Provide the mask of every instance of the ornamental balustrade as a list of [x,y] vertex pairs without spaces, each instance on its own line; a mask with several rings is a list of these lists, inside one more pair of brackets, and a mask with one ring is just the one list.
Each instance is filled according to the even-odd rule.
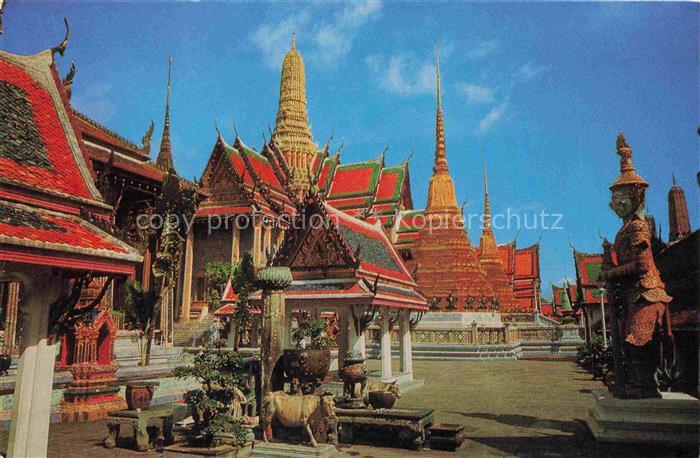
[[[416,329],[411,331],[413,344],[447,344],[497,345],[512,342],[543,341],[557,341],[561,339],[561,330],[556,326],[546,327],[529,326],[525,327],[514,327],[510,324],[502,327],[474,327],[463,329]],[[381,331],[376,325],[372,325],[365,332],[365,337],[368,342],[381,342]],[[399,338],[397,329],[391,329],[391,342],[398,342]]]

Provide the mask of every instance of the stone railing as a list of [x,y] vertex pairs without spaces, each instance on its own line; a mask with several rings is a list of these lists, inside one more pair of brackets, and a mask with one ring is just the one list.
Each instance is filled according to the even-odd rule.
[[[555,326],[537,326],[515,327],[506,322],[505,326],[499,327],[482,327],[472,326],[468,328],[458,329],[420,328],[411,331],[413,344],[443,344],[448,345],[452,344],[477,345],[497,345],[521,341],[557,341],[561,339],[561,330]],[[376,326],[370,326],[365,333],[366,342],[377,342],[381,341],[380,329]],[[391,342],[398,342],[398,329],[391,329]]]
[[528,322],[532,323],[534,321],[534,317],[533,313],[501,313],[501,321],[505,323],[507,322],[511,323],[516,322]]
[[528,341],[556,341],[561,339],[561,332],[559,327],[554,326],[540,327],[534,326],[532,327],[521,327],[513,330],[517,332],[517,337],[513,340]]

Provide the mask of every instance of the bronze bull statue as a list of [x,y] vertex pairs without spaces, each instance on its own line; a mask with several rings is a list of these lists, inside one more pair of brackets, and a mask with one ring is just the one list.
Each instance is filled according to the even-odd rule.
[[289,395],[282,391],[277,391],[267,394],[262,404],[262,419],[263,438],[267,443],[270,432],[273,419],[286,428],[304,428],[313,447],[319,447],[312,431],[320,431],[320,427],[325,429],[330,425],[333,430],[333,441],[337,440],[337,421],[333,396],[329,394],[319,395]]

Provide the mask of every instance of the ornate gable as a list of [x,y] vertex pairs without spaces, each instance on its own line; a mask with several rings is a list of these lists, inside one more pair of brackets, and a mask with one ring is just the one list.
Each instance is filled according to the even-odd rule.
[[290,266],[296,268],[302,267],[307,268],[317,268],[322,267],[335,268],[352,267],[353,262],[337,233],[329,228],[321,227],[310,229],[307,233],[291,261]]

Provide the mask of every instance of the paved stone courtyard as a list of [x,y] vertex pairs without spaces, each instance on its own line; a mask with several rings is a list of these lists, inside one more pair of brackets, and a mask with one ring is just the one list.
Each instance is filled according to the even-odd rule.
[[[467,362],[414,361],[415,377],[425,380],[425,386],[408,394],[397,402],[397,407],[420,408],[435,408],[437,422],[460,423],[466,426],[467,439],[457,454],[461,456],[595,456],[596,448],[582,421],[585,417],[591,389],[602,388],[601,383],[591,380],[590,376],[569,360],[537,360]],[[125,449],[106,450],[101,444],[106,432],[105,421],[84,424],[51,424],[48,457],[133,456],[157,456],[157,452],[139,453]],[[363,446],[353,446],[340,448],[346,456],[365,457],[414,456],[413,451]],[[425,451],[420,456],[451,456],[453,453]],[[627,456],[623,453],[616,456]]]

